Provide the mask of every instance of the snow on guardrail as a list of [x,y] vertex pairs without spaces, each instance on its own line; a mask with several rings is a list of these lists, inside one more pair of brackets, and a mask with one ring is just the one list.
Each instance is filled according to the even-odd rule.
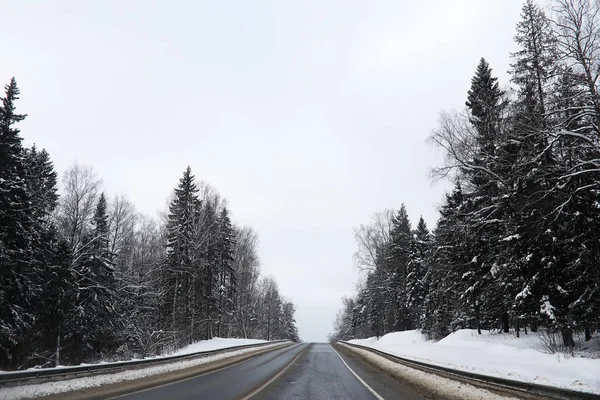
[[123,370],[135,367],[155,365],[194,358],[204,357],[208,356],[242,349],[251,348],[286,342],[286,340],[274,341],[250,341],[242,340],[243,344],[236,344],[232,346],[222,342],[214,343],[215,347],[209,350],[203,350],[211,347],[210,345],[198,343],[188,346],[170,355],[134,360],[73,366],[61,366],[53,368],[36,369],[32,369],[20,371],[0,372],[0,387],[9,385],[13,385],[27,382],[33,380],[40,380],[56,378],[65,379],[98,372],[109,372]]

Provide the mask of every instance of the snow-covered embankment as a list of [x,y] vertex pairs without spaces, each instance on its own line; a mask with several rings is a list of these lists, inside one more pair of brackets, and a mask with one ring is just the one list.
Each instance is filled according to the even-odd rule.
[[380,338],[356,339],[348,342],[374,348],[397,356],[461,370],[510,379],[600,394],[600,337],[595,336],[591,342],[577,342],[582,351],[577,351],[574,356],[566,356],[561,353],[551,354],[545,353],[539,333],[530,333],[517,338],[511,333],[507,334],[484,332],[479,336],[475,330],[464,329],[453,333],[438,342],[429,341],[418,331],[393,332]]
[[[282,346],[281,342],[264,345],[258,348],[254,347],[239,349],[200,358],[187,359],[182,361],[168,362],[163,364],[132,369],[114,373],[100,373],[89,376],[59,381],[5,388],[0,389],[0,400],[27,399],[45,396],[65,394],[69,392],[74,392],[140,380],[153,376],[168,374],[193,368],[197,368],[209,363],[213,363],[230,358],[236,358],[257,351],[265,351],[271,347]],[[199,352],[224,349],[244,345],[265,343],[265,340],[243,339],[228,339],[214,338],[211,340],[201,341],[190,345],[175,352],[164,356],[185,355]],[[162,357],[152,357],[158,360]]]

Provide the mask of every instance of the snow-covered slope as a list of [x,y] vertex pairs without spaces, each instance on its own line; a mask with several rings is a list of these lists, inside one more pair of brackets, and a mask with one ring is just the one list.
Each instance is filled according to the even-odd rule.
[[[267,342],[269,341],[258,339],[220,338],[216,337],[209,340],[204,340],[196,342],[174,352],[168,353],[158,356],[152,356],[144,358],[146,359],[159,359],[165,357],[180,355],[185,355],[200,352],[216,350],[234,347],[243,345],[258,344]],[[72,366],[60,365],[59,366],[50,368],[67,368]],[[113,362],[114,361],[102,361],[96,364],[102,364]],[[120,360],[116,362],[139,360],[139,357],[131,360]],[[0,370],[0,374],[5,373],[10,373],[15,371],[4,371]],[[94,364],[82,363],[81,366],[96,365]]]
[[507,334],[484,332],[479,336],[475,330],[460,330],[437,342],[429,341],[422,335],[417,330],[387,334],[379,339],[375,338],[352,340],[350,342],[378,349],[399,356],[457,369],[517,380],[561,387],[588,392],[600,393],[600,358],[588,358],[597,355],[600,351],[600,338],[596,336],[587,345],[589,351],[580,352],[574,357],[567,357],[562,354],[548,354],[543,352],[539,333],[530,333],[517,338],[511,333]]
[[226,348],[244,345],[264,343],[268,341],[264,340],[258,339],[247,339],[225,338],[214,337],[213,339],[200,341],[189,345],[173,353],[169,354],[170,356],[179,355],[183,355],[198,352],[208,351]]
[[[94,375],[58,381],[12,387],[0,388],[0,400],[8,400],[27,399],[53,395],[59,395],[63,393],[127,381],[147,378],[152,376],[186,369],[231,357],[237,356],[255,351],[257,348],[245,348],[201,358],[186,359],[186,360],[134,369],[126,369],[121,372]],[[236,346],[240,344],[251,344],[240,339],[237,344],[230,339],[211,340],[199,342],[190,346],[202,347],[201,350],[190,350],[189,352],[201,351]],[[281,343],[271,343],[261,348],[277,347]]]

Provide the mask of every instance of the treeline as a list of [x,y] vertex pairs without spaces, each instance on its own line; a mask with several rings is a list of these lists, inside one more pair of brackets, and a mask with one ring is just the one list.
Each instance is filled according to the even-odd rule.
[[196,182],[188,166],[173,193],[168,212],[158,220],[140,214],[123,195],[109,201],[102,191],[101,182],[91,168],[75,164],[65,172],[59,197],[57,174],[48,153],[35,147],[25,148],[16,124],[27,116],[15,112],[15,103],[20,93],[13,78],[6,88],[0,111],[0,369],[20,369],[36,366],[68,365],[107,359],[125,359],[159,354],[212,336],[299,340],[294,318],[295,306],[282,297],[274,279],[260,276],[256,233],[249,227],[236,227],[231,221],[225,201],[208,185]]
[[344,306],[336,318],[333,339],[375,336],[398,330],[419,329],[433,339],[438,339],[460,328],[513,330],[518,334],[541,326],[562,336],[563,346],[573,349],[573,332],[584,332],[587,341],[600,322],[600,16],[599,3],[589,0],[560,0],[554,2],[552,19],[532,0],[524,3],[515,39],[520,49],[513,54],[510,72],[512,88],[501,89],[487,62],[481,58],[468,92],[465,112],[443,112],[430,140],[445,151],[445,164],[433,171],[435,178],[447,177],[453,180],[455,187],[446,197],[434,232],[430,234],[422,218],[414,231],[403,206],[397,213],[387,212],[377,214],[371,225],[361,227],[356,231],[359,247],[356,257],[357,264],[370,272],[355,298],[344,299]]

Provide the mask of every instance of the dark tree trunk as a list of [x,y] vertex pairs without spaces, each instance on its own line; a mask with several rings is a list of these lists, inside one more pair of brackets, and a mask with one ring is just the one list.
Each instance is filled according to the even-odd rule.
[[585,329],[585,341],[590,341],[592,336],[591,333],[590,327],[588,326],[586,326]]
[[475,294],[473,294],[473,298],[475,306],[475,313],[477,330],[479,335],[481,335],[481,330],[480,315],[480,311],[479,307],[478,300],[476,300]]
[[[510,329],[509,318],[508,313],[504,313],[502,316],[502,328],[504,333],[508,333]],[[517,323],[518,325],[518,322]]]
[[58,332],[56,338],[55,360],[55,367],[59,366],[60,364],[60,359],[61,339],[61,330],[60,323],[59,321]]
[[561,332],[563,340],[563,345],[571,351],[573,351],[575,344],[573,337],[573,332],[571,328],[566,327],[561,329]]
[[537,320],[534,318],[531,319],[530,331],[533,332],[537,332]]

